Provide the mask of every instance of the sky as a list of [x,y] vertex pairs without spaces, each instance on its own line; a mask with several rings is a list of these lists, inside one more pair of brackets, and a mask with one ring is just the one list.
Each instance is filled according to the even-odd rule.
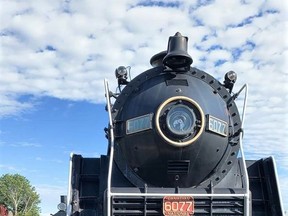
[[[243,144],[247,159],[256,159],[273,156],[276,161],[284,207],[288,210],[288,125],[287,103],[288,97],[288,74],[287,69],[288,49],[288,1],[278,0],[168,0],[162,1],[146,0],[80,0],[0,0],[0,175],[7,173],[18,173],[27,177],[41,196],[41,216],[47,216],[57,211],[56,207],[60,200],[60,195],[67,194],[69,156],[71,152],[82,154],[87,157],[96,157],[107,152],[107,142],[103,129],[108,125],[108,115],[105,109],[104,78],[108,79],[111,90],[116,89],[115,68],[121,65],[131,66],[131,78],[152,67],[148,64],[151,56],[167,48],[168,38],[178,32],[189,38],[188,51],[194,61],[191,65],[207,72],[222,82],[225,73],[231,70],[235,71],[238,75],[235,91],[246,83],[249,85],[249,96],[244,128],[244,137]],[[241,109],[244,97],[240,95],[238,103]]]

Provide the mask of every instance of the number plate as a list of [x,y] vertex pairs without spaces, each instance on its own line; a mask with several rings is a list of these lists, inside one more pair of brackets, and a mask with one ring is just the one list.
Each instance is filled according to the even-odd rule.
[[227,122],[224,121],[210,115],[208,115],[208,130],[215,133],[226,137],[228,134],[228,126]]
[[153,115],[152,114],[148,114],[146,115],[141,116],[131,119],[127,120],[126,125],[126,135],[131,134],[139,132],[153,128],[152,127],[152,119]]
[[163,215],[166,216],[190,216],[194,214],[194,201],[193,197],[189,196],[167,196],[163,198]]

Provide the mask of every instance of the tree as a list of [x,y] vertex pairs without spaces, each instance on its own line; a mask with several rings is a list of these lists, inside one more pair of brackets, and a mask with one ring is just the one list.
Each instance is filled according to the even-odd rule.
[[29,216],[31,215],[36,216],[40,215],[40,209],[38,206],[40,202],[40,195],[36,192],[35,187],[31,186],[30,182],[25,177],[18,174],[6,174],[0,177],[0,203],[4,203],[9,209],[11,209],[15,216]]

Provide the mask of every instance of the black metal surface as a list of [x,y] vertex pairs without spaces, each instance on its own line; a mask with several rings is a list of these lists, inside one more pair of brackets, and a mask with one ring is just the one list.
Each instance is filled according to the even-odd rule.
[[[107,173],[108,159],[105,155],[100,158],[84,158],[79,155],[74,155],[73,160],[72,184],[73,198],[72,196],[73,216],[98,216],[105,215],[104,207],[107,202],[104,195],[107,187]],[[272,158],[268,158],[255,161],[246,161],[249,177],[251,196],[252,194],[252,216],[281,216],[282,212],[280,200],[277,188],[278,187]],[[243,215],[244,202],[242,197],[236,197],[235,194],[242,194],[246,191],[243,182],[243,168],[240,158],[220,183],[213,187],[212,192],[218,194],[231,194],[231,197],[223,198],[199,198],[195,197],[195,215]],[[112,215],[162,215],[162,201],[163,197],[134,197],[116,196],[112,198]],[[211,188],[158,188],[152,187],[138,188],[133,186],[123,175],[114,163],[112,179],[112,192],[117,193],[167,193],[171,194],[176,193],[185,195],[193,193],[198,194],[207,194],[211,192]],[[180,161],[169,161],[174,166],[178,166],[180,172],[187,166],[186,162]]]
[[84,158],[80,155],[73,155],[72,160],[72,216],[98,216],[103,215],[103,194],[107,187],[107,181],[103,181],[107,178],[107,156],[101,156],[101,158]]
[[[213,193],[218,194],[231,194],[231,197],[211,198],[207,197],[203,198],[195,197],[195,215],[221,215],[225,216],[232,215],[244,215],[243,212],[244,204],[243,197],[236,197],[236,194],[241,194],[245,193],[245,189],[242,176],[243,171],[243,167],[239,159],[238,162],[233,164],[233,166],[229,172],[222,181],[224,185],[218,184],[213,187]],[[162,215],[162,203],[163,197],[136,197],[114,196],[112,199],[112,215],[150,215]],[[181,194],[207,194],[211,193],[211,188],[174,188],[148,187],[138,188],[131,185],[127,179],[121,177],[122,174],[114,164],[112,179],[113,179],[111,191],[114,193],[140,193]],[[175,161],[170,161],[176,165],[186,166],[183,162]]]
[[66,212],[64,211],[58,211],[58,212],[52,215],[52,214],[50,215],[55,216],[66,216]]
[[282,212],[280,199],[280,195],[278,192],[278,188],[276,172],[274,168],[274,164],[273,160],[270,156],[269,158],[261,159],[256,161],[254,160],[250,160],[246,161],[247,165],[248,175],[249,173],[250,190],[252,195],[252,202],[253,216],[281,216]]
[[187,174],[189,171],[190,161],[188,160],[169,160],[167,164],[167,173],[170,174]]
[[[183,73],[165,72],[163,67],[157,67],[143,73],[134,79],[125,87],[113,106],[113,116],[115,123],[115,132],[116,136],[115,147],[115,159],[119,167],[128,179],[137,186],[141,187],[146,183],[156,186],[172,187],[176,186],[183,187],[188,187],[201,185],[205,187],[212,181],[217,185],[230,169],[235,161],[239,147],[239,132],[241,124],[237,108],[229,93],[216,79],[206,73],[195,68],[191,68],[189,72]],[[152,121],[152,129],[137,133],[126,135],[126,121],[133,118],[151,113],[155,113],[162,102],[174,96],[184,96],[192,99],[197,102],[202,109],[205,115],[211,115],[225,121],[229,126],[229,135],[226,137],[204,130],[200,138],[191,145],[181,148],[174,147],[161,138],[155,127],[155,114]],[[188,173],[179,177],[177,182],[175,180],[176,176],[167,173],[167,160],[190,160],[190,168]]]

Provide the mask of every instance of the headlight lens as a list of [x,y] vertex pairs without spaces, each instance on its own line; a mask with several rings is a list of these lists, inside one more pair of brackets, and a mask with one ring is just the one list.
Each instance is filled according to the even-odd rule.
[[174,146],[179,147],[183,147],[191,144],[195,142],[199,138],[202,133],[204,129],[205,123],[205,119],[204,114],[201,108],[197,102],[192,99],[185,96],[177,96],[166,99],[160,106],[155,114],[155,124],[157,131],[162,138],[168,143]]
[[192,110],[188,107],[184,105],[177,105],[173,107],[172,107],[167,114],[166,123],[170,132],[176,135],[183,136],[187,135],[191,133],[195,124],[195,116]]

